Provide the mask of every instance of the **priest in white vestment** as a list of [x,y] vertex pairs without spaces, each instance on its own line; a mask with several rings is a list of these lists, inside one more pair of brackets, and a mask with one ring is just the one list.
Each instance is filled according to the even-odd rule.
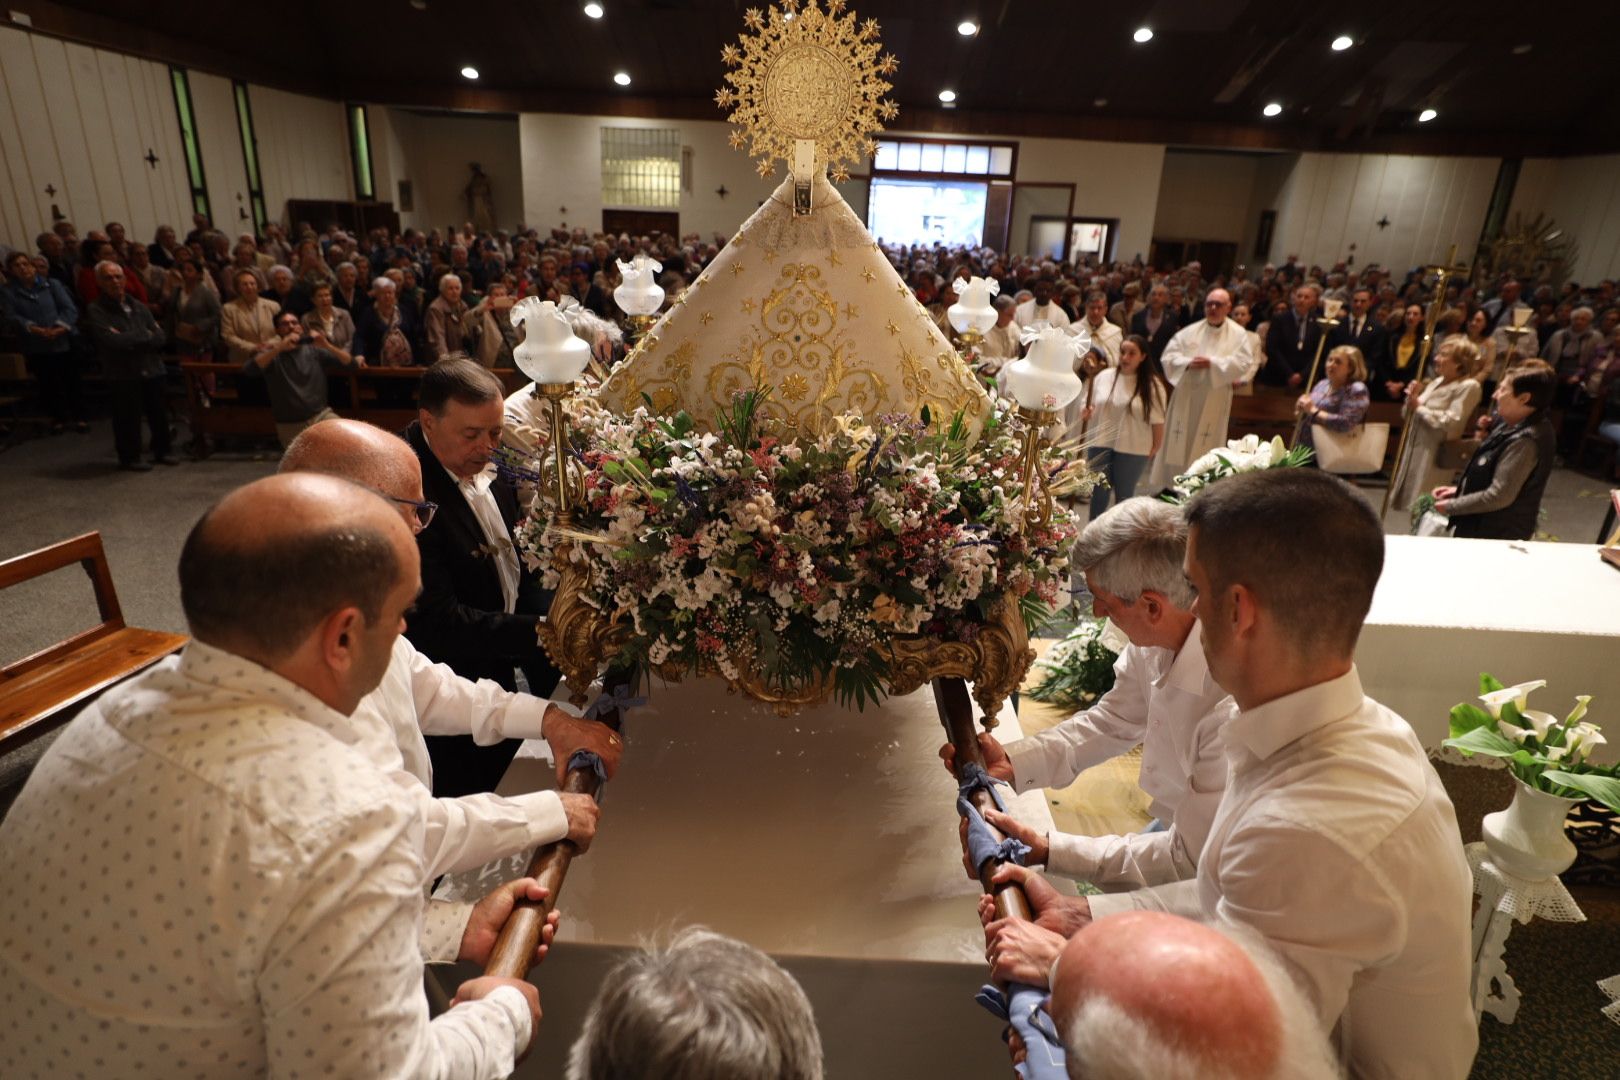
[[1174,478],[1205,453],[1225,444],[1234,385],[1254,363],[1252,340],[1246,329],[1227,317],[1231,309],[1231,299],[1225,289],[1212,289],[1205,301],[1206,318],[1179,330],[1166,347],[1162,360],[1166,375],[1173,387],[1167,414],[1165,439],[1149,478],[1149,491],[1169,486]]

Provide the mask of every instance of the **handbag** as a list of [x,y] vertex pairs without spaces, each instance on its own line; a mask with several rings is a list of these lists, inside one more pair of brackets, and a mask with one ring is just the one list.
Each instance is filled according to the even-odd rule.
[[1451,535],[1451,522],[1449,518],[1430,509],[1421,516],[1412,534],[1419,537],[1438,537]]
[[1382,468],[1390,433],[1390,425],[1386,423],[1365,423],[1348,432],[1335,432],[1321,425],[1312,425],[1312,439],[1318,465],[1323,471],[1336,474],[1353,474],[1374,473]]

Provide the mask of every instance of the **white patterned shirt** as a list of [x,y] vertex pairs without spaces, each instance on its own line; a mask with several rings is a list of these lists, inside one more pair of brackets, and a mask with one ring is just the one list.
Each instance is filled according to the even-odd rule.
[[[1006,750],[1013,765],[1016,791],[1066,786],[1089,767],[1143,745],[1140,786],[1152,798],[1151,812],[1167,824],[1165,831],[1097,837],[1050,833],[1048,867],[1053,872],[1087,881],[1109,891],[1191,879],[1224,788],[1227,768],[1220,731],[1237,711],[1230,698],[1209,673],[1196,623],[1179,651],[1128,645],[1116,660],[1114,687],[1092,707],[1039,734],[1008,744]],[[1114,897],[1093,897],[1096,915],[1130,906]]]
[[72,722],[44,756],[0,828],[0,864],[7,868],[6,915],[0,926],[0,1076],[23,1078],[84,1075],[163,1076],[501,1077],[509,1074],[531,1031],[527,1003],[515,988],[505,987],[429,1021],[418,951],[424,882],[422,817],[389,777],[332,733],[350,722],[294,684],[241,657],[193,641],[183,652],[110,691]]
[[1470,994],[1472,882],[1452,804],[1409,723],[1365,695],[1354,667],[1345,675],[1239,713],[1223,731],[1232,773],[1199,863],[1197,879],[1125,894],[1131,906],[1241,923],[1260,933],[1290,966],[1353,1079],[1458,1080],[1468,1075],[1479,1037]]

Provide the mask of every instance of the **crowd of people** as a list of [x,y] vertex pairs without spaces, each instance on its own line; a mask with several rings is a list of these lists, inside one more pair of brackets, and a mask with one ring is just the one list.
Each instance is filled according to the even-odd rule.
[[[1518,280],[1450,283],[1433,335],[1426,335],[1427,285],[1422,269],[1301,265],[1298,261],[1206,275],[1200,263],[1162,270],[1138,262],[1067,263],[982,249],[886,245],[885,253],[945,334],[958,338],[947,313],[965,276],[997,281],[998,321],[974,350],[986,378],[1021,352],[1020,333],[1041,323],[1084,333],[1091,343],[1088,377],[1108,368],[1066,416],[1070,436],[1084,438],[1115,499],[1164,487],[1202,453],[1225,442],[1232,396],[1273,391],[1295,395],[1304,439],[1316,425],[1341,433],[1357,430],[1369,402],[1401,402],[1429,438],[1420,465],[1402,478],[1402,507],[1432,488],[1432,442],[1461,438],[1511,366],[1539,357],[1554,370],[1556,386],[1549,414],[1558,425],[1557,451],[1568,456],[1594,428],[1603,438],[1620,423],[1620,302],[1614,282],[1536,286],[1527,297]],[[37,379],[53,432],[88,429],[79,376],[97,363],[109,386],[119,462],[142,471],[140,421],[147,419],[151,461],[174,462],[161,418],[164,360],[216,361],[263,373],[284,439],[324,413],[320,369],[325,365],[421,366],[462,353],[489,367],[509,367],[521,333],[506,315],[525,296],[574,301],[597,317],[611,321],[618,262],[645,251],[660,262],[668,304],[715,258],[724,238],[610,235],[581,228],[475,233],[471,225],[431,231],[374,229],[364,236],[300,223],[289,235],[278,223],[231,238],[198,214],[185,238],[165,225],[144,245],[114,221],[80,239],[72,222],[59,221],[32,246],[4,251],[7,283],[0,293],[7,347],[23,353]],[[1451,341],[1466,342],[1453,375],[1434,376]],[[1321,326],[1326,300],[1344,305],[1336,327]],[[1310,386],[1320,350],[1327,360]],[[104,282],[116,268],[123,284]]]

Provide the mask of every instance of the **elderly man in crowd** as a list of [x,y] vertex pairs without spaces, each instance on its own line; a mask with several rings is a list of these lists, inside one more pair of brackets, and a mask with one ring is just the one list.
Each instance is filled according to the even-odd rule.
[[364,363],[328,340],[320,330],[305,331],[294,313],[284,312],[276,318],[276,336],[259,348],[244,366],[244,374],[262,376],[267,386],[278,439],[285,449],[306,428],[322,420],[336,416],[329,404],[326,364],[332,362],[347,366]]
[[1300,389],[1309,375],[1323,329],[1315,320],[1321,290],[1316,285],[1307,283],[1294,290],[1290,311],[1271,320],[1265,343],[1267,360],[1260,372],[1260,381],[1292,390]]
[[[1112,892],[1192,878],[1224,788],[1227,765],[1220,733],[1236,712],[1231,698],[1210,675],[1192,606],[1195,599],[1183,573],[1187,531],[1180,507],[1147,497],[1124,500],[1087,525],[1070,558],[1092,593],[1095,615],[1109,618],[1130,640],[1115,663],[1115,685],[1095,705],[1048,730],[1004,747],[986,731],[978,737],[987,770],[1019,791],[1067,787],[1087,768],[1143,746],[1141,785],[1152,800],[1151,812],[1167,827],[1161,831],[1101,837],[1037,833],[1010,816],[991,810],[989,824],[1031,845],[1030,862]],[[1095,915],[1129,908],[1129,900],[1119,896],[1093,897]],[[947,742],[939,752],[949,768],[954,762],[954,748]]]
[[99,297],[89,304],[85,317],[85,330],[98,356],[110,393],[115,444],[120,470],[149,472],[151,465],[141,461],[141,420],[143,413],[150,433],[150,450],[153,463],[173,466],[179,463],[169,455],[171,446],[164,386],[165,369],[160,351],[166,339],[147,306],[125,295],[125,272],[117,262],[103,261],[95,269]]
[[1070,939],[1054,967],[1050,1011],[1066,1054],[1066,1070],[1076,1080],[1106,1076],[1114,1080],[1336,1080],[1341,1074],[1311,1009],[1286,971],[1255,936],[1231,927],[1223,931],[1175,916],[1156,912],[1133,912],[1092,923]]
[[1149,478],[1149,491],[1164,488],[1204,453],[1225,443],[1235,382],[1254,367],[1253,344],[1247,329],[1227,317],[1233,308],[1229,293],[1223,289],[1211,289],[1205,299],[1205,318],[1179,329],[1166,348],[1162,359],[1166,376],[1174,389],[1167,412],[1165,437]]
[[[1131,906],[1241,923],[1264,937],[1298,980],[1351,1077],[1466,1077],[1479,1038],[1470,996],[1472,883],[1452,805],[1408,722],[1364,695],[1354,663],[1354,648],[1384,561],[1382,528],[1368,503],[1340,480],[1314,470],[1274,470],[1233,476],[1198,493],[1189,505],[1186,565],[1210,670],[1240,710],[1222,732],[1231,768],[1225,794],[1199,861],[1197,879],[1128,893]],[[1037,922],[999,921],[988,928],[998,979],[1046,971],[1065,938],[1092,920],[1089,900],[1062,897],[1022,866],[997,869],[994,880],[1029,883]]]
[[[545,739],[557,765],[559,784],[573,752],[584,749],[598,754],[610,779],[622,755],[622,741],[604,725],[576,718],[560,707],[529,695],[509,692],[491,680],[465,680],[444,665],[430,662],[402,635],[396,640],[382,683],[359,703],[352,720],[361,737],[352,744],[418,802],[425,820],[425,878],[471,869],[566,836],[581,852],[590,846],[599,812],[591,796],[543,791],[507,797],[484,793],[452,799],[432,799],[432,767],[423,735],[467,734],[482,746],[509,738]],[[368,498],[360,489],[382,496],[397,510],[415,536],[432,520],[437,507],[423,498],[420,461],[402,438],[356,420],[329,419],[310,426],[290,444],[278,468],[281,473],[310,472],[336,476],[358,485],[356,499]],[[473,909],[471,904],[430,900],[423,926],[423,955],[429,962],[453,960],[463,951]]]
[[430,356],[434,360],[442,360],[456,353],[470,353],[475,344],[478,331],[477,321],[463,297],[463,280],[454,272],[447,272],[440,278],[437,298],[429,305],[425,315],[425,336]]
[[1132,316],[1129,332],[1142,337],[1148,341],[1150,354],[1157,359],[1162,359],[1164,351],[1181,325],[1176,313],[1170,309],[1170,289],[1161,283],[1153,285],[1149,292],[1148,304]]
[[[537,992],[523,980],[482,977],[462,984],[448,1013],[429,1021],[418,944],[424,881],[422,817],[397,784],[354,748],[353,712],[382,678],[421,579],[410,531],[388,503],[336,478],[300,474],[263,479],[225,497],[191,530],[180,558],[181,599],[193,640],[183,653],[114,688],[78,716],[48,750],[0,828],[0,856],[15,885],[0,935],[0,1071],[7,1076],[273,1074],[504,1077],[530,1044],[541,1018]],[[546,896],[530,878],[497,889],[472,917],[481,927],[464,959],[481,964],[515,899]],[[108,850],[134,854],[140,863],[110,871]]]
[[[407,633],[420,652],[471,679],[490,678],[508,690],[516,688],[516,669],[521,668],[531,694],[548,695],[561,677],[539,647],[537,629],[551,601],[518,558],[512,535],[521,511],[513,485],[496,474],[491,457],[500,444],[504,419],[504,388],[490,372],[468,357],[439,361],[424,374],[418,390],[419,417],[404,433],[421,462],[424,493],[441,509],[417,538],[422,555],[424,588]],[[514,740],[480,746],[469,736],[439,736],[428,740],[434,768],[435,795],[450,796],[493,790],[520,745]]]
[[751,946],[697,926],[681,931],[665,949],[649,948],[623,961],[604,980],[570,1053],[567,1080],[667,1080],[702,1077],[711,1080],[820,1080],[823,1074],[822,1048],[810,1002],[796,980],[769,957]]

